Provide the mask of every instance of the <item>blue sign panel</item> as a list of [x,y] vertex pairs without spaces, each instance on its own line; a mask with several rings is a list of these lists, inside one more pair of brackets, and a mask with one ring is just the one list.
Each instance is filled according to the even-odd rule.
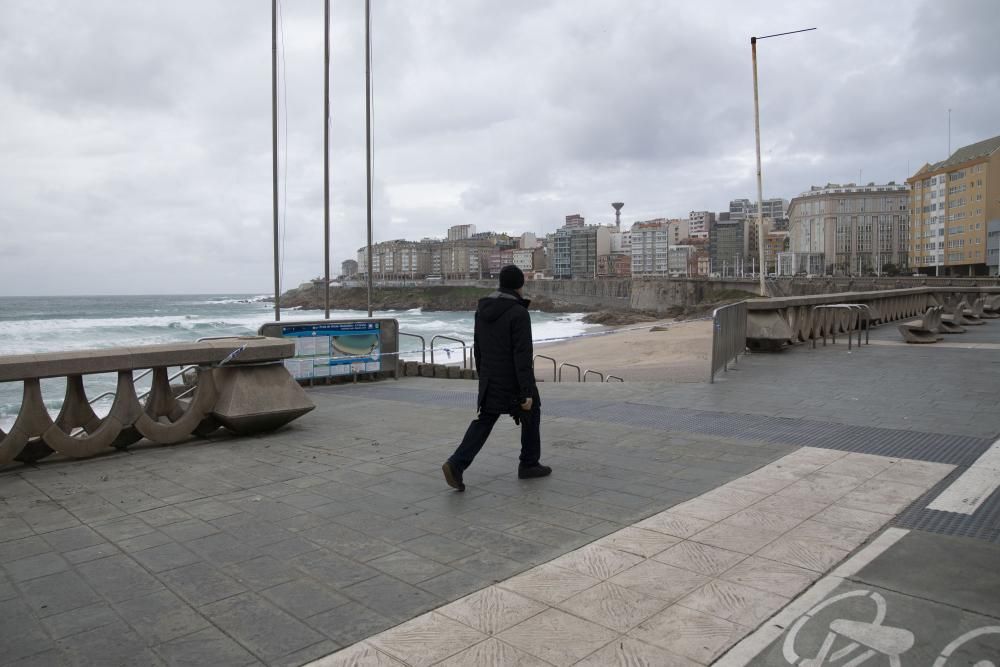
[[341,322],[281,325],[281,336],[295,340],[296,356],[285,360],[285,366],[296,379],[303,380],[364,373],[373,373],[381,370],[381,352],[380,322],[376,321]]

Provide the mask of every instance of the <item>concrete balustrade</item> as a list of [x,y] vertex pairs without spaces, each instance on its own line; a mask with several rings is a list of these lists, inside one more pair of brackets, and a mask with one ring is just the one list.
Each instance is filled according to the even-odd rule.
[[[9,434],[0,429],[0,465],[16,460],[36,461],[56,453],[71,458],[82,458],[129,446],[144,438],[156,444],[174,444],[195,435],[206,435],[221,427],[241,435],[273,430],[314,409],[314,405],[280,362],[294,355],[294,342],[279,339],[254,337],[207,340],[202,342],[0,357],[0,382],[22,382],[23,390],[22,404]],[[96,415],[85,392],[83,376],[101,373],[117,373],[117,386],[111,408],[105,417]],[[41,379],[66,377],[65,397],[59,413],[53,420],[43,401]],[[188,394],[170,385],[168,368],[195,366],[195,381]],[[134,371],[152,369],[151,389],[143,402],[136,393]]]
[[819,295],[747,300],[747,345],[752,349],[776,349],[786,345],[844,333],[855,328],[857,314],[845,309],[814,309],[818,305],[847,304],[863,304],[869,307],[872,319],[878,324],[921,317],[929,307],[956,303],[964,298],[972,300],[981,297],[1000,294],[1000,287],[951,287],[925,287],[865,292],[847,292]]

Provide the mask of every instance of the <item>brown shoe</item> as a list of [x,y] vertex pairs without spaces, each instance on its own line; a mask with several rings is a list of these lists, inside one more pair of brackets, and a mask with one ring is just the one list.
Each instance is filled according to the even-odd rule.
[[442,467],[442,470],[447,483],[451,487],[460,492],[465,491],[465,486],[462,479],[462,472],[459,470],[449,462],[445,462]]

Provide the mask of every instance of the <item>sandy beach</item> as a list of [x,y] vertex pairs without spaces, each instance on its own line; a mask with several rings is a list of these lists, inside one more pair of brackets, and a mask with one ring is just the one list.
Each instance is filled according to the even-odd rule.
[[[583,370],[590,369],[622,377],[627,381],[703,382],[707,380],[710,360],[712,323],[706,320],[683,322],[666,320],[622,327],[605,334],[561,342],[536,344],[534,353],[554,357],[559,365],[565,362],[579,365]],[[536,363],[536,376],[541,381],[552,381],[551,363],[540,358]],[[567,367],[563,372],[562,381],[575,381],[576,372]]]

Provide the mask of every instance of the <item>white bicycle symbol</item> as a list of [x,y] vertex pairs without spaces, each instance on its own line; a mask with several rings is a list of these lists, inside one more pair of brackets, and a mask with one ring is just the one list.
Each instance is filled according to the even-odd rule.
[[[883,625],[887,609],[886,601],[882,595],[874,591],[856,590],[832,597],[819,603],[795,621],[787,633],[782,648],[783,656],[789,664],[801,667],[818,667],[840,663],[841,667],[857,667],[878,656],[886,657],[890,667],[901,667],[901,655],[913,647],[915,640],[913,633],[906,629]],[[831,622],[827,633],[816,655],[812,658],[800,657],[795,648],[796,639],[803,627],[819,613],[833,604],[849,598],[868,598],[874,603],[875,613],[872,622],[837,619]],[[992,634],[1000,635],[1000,626],[986,626],[966,633],[949,643],[933,663],[933,667],[947,667],[948,659],[963,645],[982,636]],[[972,663],[972,667],[999,667],[990,659]],[[846,644],[834,650],[841,637],[846,640]]]

